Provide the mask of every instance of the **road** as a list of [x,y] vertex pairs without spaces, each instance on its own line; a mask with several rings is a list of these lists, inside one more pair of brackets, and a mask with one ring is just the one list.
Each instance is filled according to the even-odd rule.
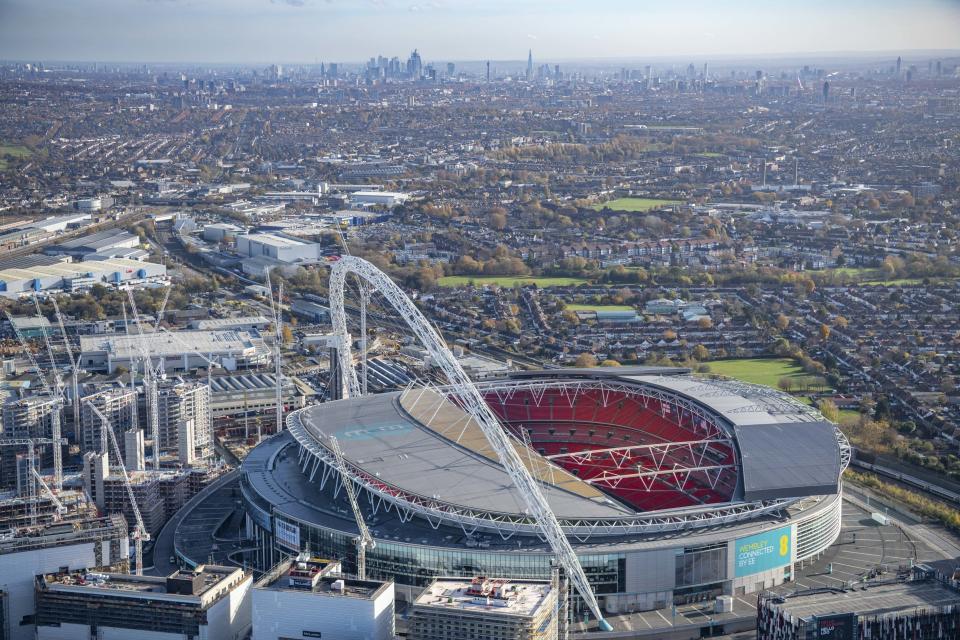
[[[239,480],[239,470],[235,469],[225,474],[199,492],[192,498],[166,523],[157,536],[153,549],[153,568],[147,572],[152,575],[167,576],[179,568],[177,564],[169,562],[169,558],[174,556],[174,542],[176,530],[184,519],[192,512],[195,507],[207,497],[222,487]],[[145,560],[148,565],[149,560]]]

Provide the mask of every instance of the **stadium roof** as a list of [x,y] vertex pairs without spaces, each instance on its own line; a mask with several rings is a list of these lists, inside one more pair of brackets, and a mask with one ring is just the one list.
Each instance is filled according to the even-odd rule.
[[[502,513],[525,513],[526,504],[475,422],[463,410],[434,391],[417,389],[402,393],[378,394],[306,408],[301,420],[312,436],[323,443],[323,434],[336,435],[348,461],[370,476],[406,492],[479,511]],[[835,427],[813,410],[772,389],[728,381],[694,377],[681,369],[626,368],[618,369],[570,369],[512,373],[508,377],[524,384],[561,384],[584,379],[623,383],[665,392],[701,405],[730,435],[739,450],[741,488],[734,494],[733,503],[762,501],[836,494],[842,463]],[[558,518],[611,518],[634,512],[593,486],[547,462],[534,450],[527,451],[515,443],[527,468],[543,481],[545,495]]]
[[[403,411],[399,402],[400,392],[393,392],[309,407],[302,413],[302,422],[315,437],[325,434],[336,436],[346,459],[367,473],[386,483],[412,493],[479,510],[503,513],[522,513],[527,510],[526,502],[505,470],[493,459],[459,444],[420,424]],[[544,492],[555,513],[560,517],[616,517],[629,513],[627,509],[590,486],[590,494],[584,495],[547,485]],[[448,409],[466,415],[450,403]],[[461,421],[461,429],[467,426]]]
[[731,424],[740,453],[743,483],[744,499],[748,501],[831,494],[836,493],[841,466],[840,454],[834,425],[824,420],[818,412],[773,389],[735,381],[707,379],[688,376],[637,376],[632,379],[675,392],[708,407]]

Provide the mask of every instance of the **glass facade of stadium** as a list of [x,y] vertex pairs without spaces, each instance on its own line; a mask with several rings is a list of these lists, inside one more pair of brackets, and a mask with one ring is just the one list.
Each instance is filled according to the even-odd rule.
[[[585,572],[606,612],[613,613],[647,610],[709,599],[721,594],[742,595],[778,585],[791,578],[794,563],[817,557],[838,538],[841,521],[841,495],[811,499],[806,508],[792,513],[790,517],[761,526],[750,526],[748,535],[733,524],[725,538],[724,532],[691,530],[671,537],[677,544],[664,544],[664,540],[589,545],[617,548],[613,553],[577,553]],[[374,579],[394,579],[399,595],[412,597],[435,576],[470,576],[481,575],[549,579],[552,553],[534,550],[493,550],[477,548],[445,548],[414,539],[377,539],[376,548],[367,551],[367,575]],[[255,568],[265,570],[285,556],[304,550],[325,557],[341,559],[349,573],[356,570],[355,534],[317,523],[299,520],[274,507],[245,478],[241,485],[247,516],[248,535],[256,541]],[[737,567],[740,543],[747,543],[765,531],[777,533],[789,529],[790,550],[783,560],[746,573]]]

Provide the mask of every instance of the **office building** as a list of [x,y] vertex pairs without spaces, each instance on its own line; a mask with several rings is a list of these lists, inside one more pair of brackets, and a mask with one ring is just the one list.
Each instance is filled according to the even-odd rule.
[[410,621],[411,636],[419,640],[462,640],[468,638],[482,638],[490,640],[556,640],[560,635],[560,609],[556,591],[547,581],[476,578],[471,579],[463,578],[439,578],[433,581],[413,603]]
[[249,632],[251,624],[249,591],[253,576],[236,567],[202,565],[191,571],[179,571],[167,577],[130,575],[115,573],[49,573],[36,577],[36,623],[38,640],[71,640],[148,638],[152,640],[179,640],[185,638],[201,638],[207,640],[242,640]]
[[392,582],[353,579],[340,574],[340,564],[301,554],[295,559],[283,561],[262,577],[254,586],[252,592],[253,640],[284,640],[288,638],[334,638],[338,640],[391,640],[395,637],[394,620],[394,586]]

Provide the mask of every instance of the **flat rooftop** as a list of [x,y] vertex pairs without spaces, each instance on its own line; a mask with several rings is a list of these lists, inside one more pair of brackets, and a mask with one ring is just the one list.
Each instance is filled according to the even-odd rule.
[[774,607],[796,618],[808,618],[836,613],[852,613],[871,616],[912,612],[917,609],[921,609],[960,604],[960,594],[933,580],[925,580],[879,585],[868,585],[845,591],[830,590],[818,593],[798,595],[787,597],[783,603]]
[[48,590],[66,590],[94,595],[110,595],[119,594],[131,596],[170,596],[180,598],[202,598],[226,581],[233,582],[241,577],[243,572],[240,568],[215,565],[201,565],[197,568],[200,586],[194,594],[179,593],[169,589],[172,580],[180,579],[189,581],[193,579],[194,573],[190,571],[177,571],[166,577],[117,573],[77,572],[62,574],[47,574],[42,577]]
[[[262,339],[244,331],[227,330],[209,331],[179,331],[172,334],[162,331],[145,333],[144,337],[149,345],[149,351],[152,357],[182,356],[186,353],[185,348],[206,355],[234,354],[241,355],[249,354],[256,350],[265,348]],[[80,350],[84,353],[112,353],[114,359],[138,358],[140,354],[139,335],[115,334],[80,336]]]
[[240,316],[242,317],[214,318],[197,320],[192,323],[195,330],[216,330],[234,327],[241,325],[268,325],[271,321],[263,316]]
[[250,241],[277,247],[304,246],[310,244],[301,240],[273,234],[247,234],[246,238]]
[[[412,392],[402,408],[399,392],[379,394],[307,407],[301,415],[302,422],[311,435],[326,446],[328,434],[336,436],[347,460],[381,481],[417,495],[436,498],[465,507],[501,513],[524,513],[527,508],[526,501],[496,457],[485,437],[469,415],[447,399],[429,391]],[[543,491],[555,513],[561,517],[607,517],[628,515],[630,511],[601,492],[559,468],[553,467],[553,482],[544,485]],[[534,450],[526,458],[529,464],[549,465]],[[433,418],[431,427],[426,426],[414,417]],[[540,478],[549,479],[549,470],[538,470]]]
[[475,579],[439,578],[426,588],[415,601],[414,606],[465,612],[481,612],[487,614],[511,615],[529,617],[534,615],[550,594],[550,582],[521,580],[473,578]]

